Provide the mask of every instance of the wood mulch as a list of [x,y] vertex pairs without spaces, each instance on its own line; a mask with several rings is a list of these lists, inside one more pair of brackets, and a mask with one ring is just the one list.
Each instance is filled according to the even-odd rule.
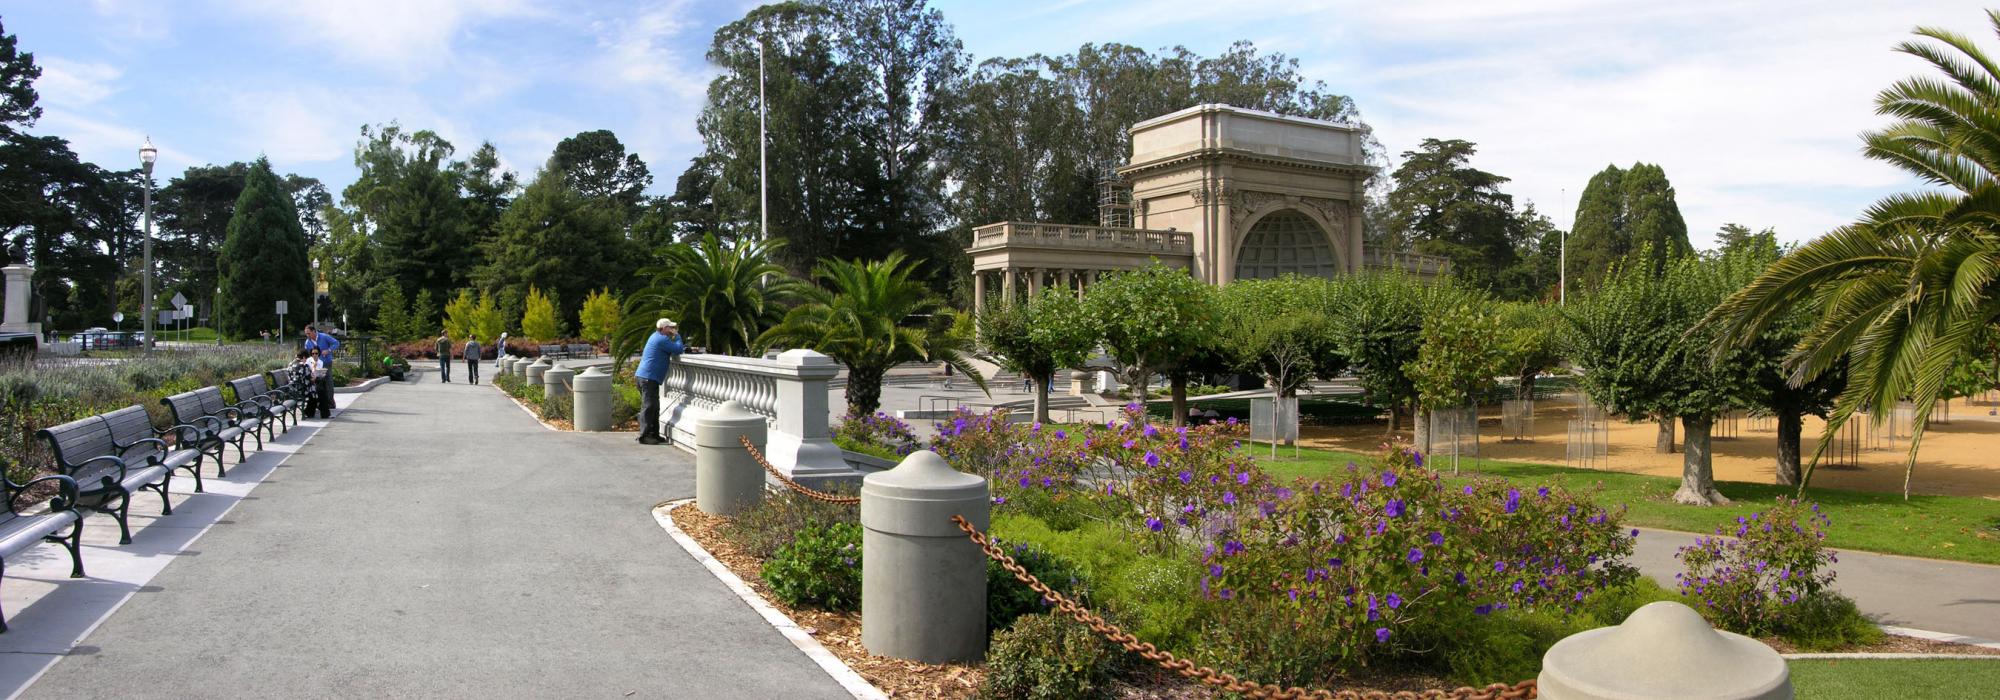
[[2000,656],[2000,649],[1973,645],[1938,641],[1914,637],[1886,633],[1880,642],[1870,645],[1860,645],[1823,652],[1801,649],[1776,637],[1759,639],[1782,654],[1803,653],[1888,653],[1911,654],[1954,654],[1992,656]]

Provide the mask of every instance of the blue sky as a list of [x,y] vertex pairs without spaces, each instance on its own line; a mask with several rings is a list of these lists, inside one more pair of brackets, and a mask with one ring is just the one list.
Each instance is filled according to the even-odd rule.
[[[1393,155],[1429,137],[1470,139],[1481,146],[1475,165],[1514,179],[1506,190],[1534,202],[1566,227],[1583,183],[1609,163],[1660,162],[1672,179],[1697,246],[1724,222],[1776,227],[1786,240],[1806,239],[1845,221],[1882,194],[1917,186],[1896,171],[1860,157],[1857,133],[1883,123],[1871,111],[1872,96],[1889,82],[1924,70],[1916,60],[1890,51],[1917,24],[1946,26],[1993,44],[1978,1],[1906,0],[1604,2],[1597,0],[1441,1],[987,0],[936,2],[975,58],[1068,52],[1084,42],[1122,42],[1152,48],[1182,45],[1210,55],[1238,38],[1298,57],[1304,73],[1352,96]],[[46,114],[36,131],[68,138],[85,160],[125,168],[146,134],[162,149],[162,173],[267,154],[278,169],[320,177],[337,193],[355,175],[350,155],[361,124],[390,121],[441,132],[466,155],[482,140],[494,141],[509,166],[529,176],[559,139],[583,130],[609,127],[650,164],[662,191],[700,148],[694,125],[711,71],[702,58],[712,31],[756,4],[731,0],[636,2],[561,0],[19,0],[0,4],[0,18],[46,68],[39,86]]]

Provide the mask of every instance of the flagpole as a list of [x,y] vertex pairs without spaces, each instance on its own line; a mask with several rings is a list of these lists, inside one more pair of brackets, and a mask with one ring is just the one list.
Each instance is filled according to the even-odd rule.
[[765,88],[765,53],[763,43],[760,38],[758,46],[759,62],[759,117],[760,131],[759,140],[760,216],[760,241],[768,242],[768,207],[767,142],[767,110]]

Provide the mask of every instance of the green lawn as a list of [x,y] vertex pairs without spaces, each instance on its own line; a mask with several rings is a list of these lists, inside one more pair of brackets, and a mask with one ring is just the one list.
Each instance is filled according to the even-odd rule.
[[1854,660],[1802,659],[1789,662],[1796,697],[1820,699],[1931,698],[2000,698],[2000,659],[1988,660],[1951,659],[1935,660]]
[[212,328],[198,327],[185,330],[165,330],[157,331],[160,340],[166,341],[215,342],[217,335],[216,331]]
[[[1914,496],[1906,502],[1899,494],[1819,489],[1811,489],[1807,496],[1822,505],[1832,522],[1826,544],[1839,548],[2000,565],[2000,502],[1976,497]],[[1527,484],[1562,483],[1576,489],[1601,483],[1605,502],[1629,506],[1626,521],[1634,525],[1693,532],[1711,532],[1716,526],[1765,507],[1778,496],[1792,494],[1792,488],[1758,483],[1720,482],[1717,488],[1736,503],[1711,509],[1676,505],[1669,500],[1679,484],[1676,478],[1463,458],[1460,462],[1461,473],[1497,476]],[[1246,444],[1269,473],[1283,479],[1318,476],[1345,469],[1347,462],[1370,463],[1371,456],[1334,450],[1300,449],[1298,460],[1290,458],[1291,448],[1280,446],[1278,461],[1262,461],[1269,453],[1268,443]],[[1449,472],[1449,458],[1441,458],[1430,465]]]

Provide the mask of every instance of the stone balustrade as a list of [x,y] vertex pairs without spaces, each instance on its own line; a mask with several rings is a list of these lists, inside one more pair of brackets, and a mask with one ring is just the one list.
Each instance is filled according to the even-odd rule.
[[1371,246],[1364,249],[1363,265],[1366,270],[1382,270],[1399,269],[1404,272],[1428,279],[1447,275],[1450,270],[1450,259],[1442,256],[1403,252],[1388,252]]
[[1152,252],[1185,256],[1193,253],[1192,238],[1188,232],[1095,226],[1018,222],[1003,222],[975,228],[972,250],[1004,246],[1037,246],[1068,249]]
[[831,441],[828,399],[829,384],[841,366],[828,356],[809,350],[789,350],[770,359],[696,354],[681,355],[674,361],[663,385],[661,412],[662,431],[684,449],[694,449],[697,422],[715,411],[726,401],[735,401],[743,410],[765,417],[769,426],[766,455],[772,465],[806,486],[858,479],[860,475],[846,462],[842,450]]

